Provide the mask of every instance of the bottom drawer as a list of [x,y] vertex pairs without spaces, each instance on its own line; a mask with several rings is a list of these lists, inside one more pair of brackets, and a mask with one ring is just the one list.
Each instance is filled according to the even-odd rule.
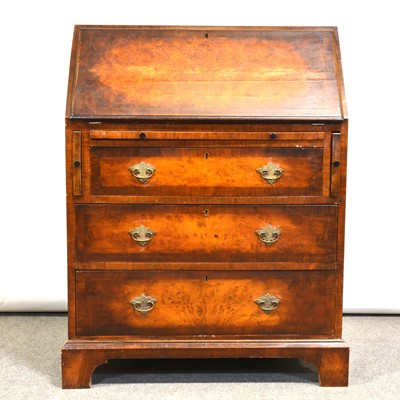
[[225,336],[244,335],[289,335],[332,335],[334,331],[335,271],[206,271],[76,271],[76,335],[107,336],[178,336],[219,335]]

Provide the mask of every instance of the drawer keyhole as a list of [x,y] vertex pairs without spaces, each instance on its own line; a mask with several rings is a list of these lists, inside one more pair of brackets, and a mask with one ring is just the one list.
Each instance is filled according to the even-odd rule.
[[210,210],[206,209],[204,211],[204,216],[208,217],[209,215],[209,211]]
[[205,153],[205,157],[204,155],[205,159],[207,159],[209,158],[209,153]]
[[208,282],[208,276],[205,276],[204,279],[205,282]]

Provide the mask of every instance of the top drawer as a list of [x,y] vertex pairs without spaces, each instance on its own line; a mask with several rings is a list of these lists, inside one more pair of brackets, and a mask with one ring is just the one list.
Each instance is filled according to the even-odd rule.
[[323,140],[321,136],[316,140],[308,140],[303,137],[296,141],[294,133],[289,140],[263,141],[231,141],[227,142],[215,141],[175,140],[169,141],[97,140],[91,141],[88,157],[90,161],[90,194],[96,196],[216,196],[220,197],[231,196],[239,197],[248,196],[329,196],[329,177],[330,151],[327,140]]

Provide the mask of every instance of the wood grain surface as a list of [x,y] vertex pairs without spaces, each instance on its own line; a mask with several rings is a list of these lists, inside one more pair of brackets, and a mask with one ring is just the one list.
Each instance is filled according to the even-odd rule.
[[[180,335],[217,335],[276,334],[311,334],[323,336],[333,334],[333,321],[335,278],[334,271],[284,272],[262,272],[180,271],[125,272],[121,271],[87,272],[76,272],[77,298],[77,335],[140,335],[149,336],[160,335],[164,337]],[[143,294],[156,299],[154,309],[144,316],[135,310],[129,301]],[[267,293],[277,297],[281,302],[276,310],[268,315],[254,301]]]
[[[113,205],[76,205],[77,238],[76,243],[76,256],[78,261],[133,261],[137,262],[152,261],[185,261],[189,262],[204,261],[237,261],[314,262],[335,262],[336,256],[337,206],[227,206],[205,205],[201,206]],[[278,227],[282,234],[277,242],[271,245],[266,245],[259,240],[256,231],[268,225]],[[129,231],[141,225],[150,228],[154,233],[154,237],[145,247],[133,240]]]
[[71,80],[77,83],[70,91],[67,115],[76,118],[116,118],[157,118],[164,117],[187,118],[206,118],[329,119],[342,119],[340,83],[336,66],[339,62],[335,42],[335,29],[302,28],[295,30],[282,29],[244,28],[230,29],[206,27],[194,27],[182,29],[137,27],[126,27],[122,29],[110,27],[78,27],[76,31],[77,50],[71,63]]
[[[188,196],[277,196],[285,195],[314,196],[323,195],[323,147],[266,148],[224,147],[197,148],[188,146],[167,148],[153,147],[91,147],[91,190],[93,195],[126,195],[147,196],[151,195]],[[155,174],[144,184],[133,176],[128,168],[143,161],[156,168]],[[272,162],[283,170],[282,176],[273,183],[269,183],[256,170]]]

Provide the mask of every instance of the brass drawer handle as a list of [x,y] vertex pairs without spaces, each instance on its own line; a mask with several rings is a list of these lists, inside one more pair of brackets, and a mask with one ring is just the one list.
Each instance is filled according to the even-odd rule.
[[146,315],[149,312],[155,307],[156,301],[155,299],[150,296],[146,296],[143,292],[140,296],[130,301],[130,304],[134,307],[136,311],[140,312],[142,315]]
[[129,233],[132,237],[132,239],[139,243],[142,247],[148,244],[153,238],[155,234],[156,233],[142,224],[138,227],[134,228],[133,229],[129,231]]
[[271,245],[277,241],[280,238],[281,232],[278,228],[270,225],[267,225],[267,226],[256,231],[256,233],[258,236],[259,240],[267,245]]
[[153,166],[143,161],[141,161],[141,162],[130,167],[129,168],[129,169],[133,176],[137,178],[140,182],[145,183],[151,178],[156,170]]
[[281,302],[278,298],[268,293],[266,293],[266,294],[262,296],[255,300],[261,310],[263,310],[266,314],[270,314],[279,307],[279,306]]
[[274,163],[270,162],[267,162],[269,163],[265,165],[257,169],[257,170],[260,174],[268,183],[273,184],[282,176],[283,170],[280,166]]

